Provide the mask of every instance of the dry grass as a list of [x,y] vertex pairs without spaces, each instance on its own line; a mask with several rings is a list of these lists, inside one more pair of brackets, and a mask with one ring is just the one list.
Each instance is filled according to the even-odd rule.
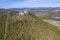
[[[15,14],[12,12],[12,14],[9,13],[10,15],[9,18],[8,18],[9,20],[8,19],[7,32],[6,32],[6,39],[5,40],[60,40],[60,34],[57,33],[57,32],[54,31],[55,30],[49,29],[47,26],[49,26],[50,27],[51,24],[50,25],[47,25],[48,23],[45,22],[41,20],[38,17],[35,17],[34,15],[31,14],[27,14],[23,16],[19,16],[18,13]],[[0,18],[0,40],[4,40],[4,35],[5,35],[4,31],[5,32],[4,30],[5,30],[6,25],[5,25],[7,22],[5,22],[7,20],[6,18],[8,17],[5,17],[2,14],[3,18],[0,16],[1,18]],[[20,17],[18,18],[18,17]],[[1,13],[0,13],[1,14]],[[45,23],[46,23],[46,24]],[[3,26],[4,25],[4,26]],[[52,26],[53,27],[53,26]],[[60,32],[60,31],[59,31]]]

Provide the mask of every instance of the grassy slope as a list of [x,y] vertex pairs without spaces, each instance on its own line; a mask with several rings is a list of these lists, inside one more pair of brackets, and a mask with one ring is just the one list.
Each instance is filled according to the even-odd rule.
[[[6,23],[8,23],[8,25],[7,25],[7,30],[6,33],[7,35],[5,37],[6,37],[5,40],[60,40],[60,30],[58,29],[54,25],[49,24],[47,22],[44,21],[40,18],[39,17],[32,14],[27,14],[22,16],[15,12],[10,12],[8,13],[8,12],[5,13],[3,14],[0,13],[1,14],[0,16],[0,40],[4,40],[4,35],[5,35],[5,27],[6,27]],[[8,20],[7,20],[7,15],[6,14],[7,13],[9,16],[8,17],[9,17]],[[1,15],[2,15],[2,16]],[[6,21],[7,20],[7,21]]]
[[34,17],[38,20],[36,21],[40,21],[38,22],[50,29],[56,32],[56,33],[60,34],[60,29],[59,29],[55,26],[50,24],[47,22],[43,21],[40,17],[36,16]]

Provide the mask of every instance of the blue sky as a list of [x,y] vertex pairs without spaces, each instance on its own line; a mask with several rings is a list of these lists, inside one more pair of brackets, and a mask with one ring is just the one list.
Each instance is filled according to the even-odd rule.
[[0,0],[0,8],[18,8],[31,7],[60,7],[60,0]]

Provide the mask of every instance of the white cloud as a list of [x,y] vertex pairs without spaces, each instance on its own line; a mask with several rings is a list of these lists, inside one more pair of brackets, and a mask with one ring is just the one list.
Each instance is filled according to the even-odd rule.
[[[35,7],[36,5],[36,8],[39,4],[39,0],[25,0],[27,1],[20,2],[16,2],[12,4],[8,5],[8,7]],[[38,4],[38,5],[37,6],[37,4]]]
[[[20,7],[44,7],[45,6],[45,7],[49,7],[49,6],[59,6],[60,5],[60,0],[26,0],[21,2],[19,1],[19,2],[7,3],[7,5],[5,6],[5,8],[14,8],[15,7],[15,8],[20,8]],[[4,1],[4,2],[7,2],[7,0]],[[3,0],[2,0],[3,1]]]

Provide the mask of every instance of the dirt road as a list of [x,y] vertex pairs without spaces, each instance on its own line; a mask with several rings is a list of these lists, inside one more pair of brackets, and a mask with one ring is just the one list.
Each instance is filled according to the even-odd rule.
[[45,21],[49,22],[49,23],[54,25],[58,27],[60,30],[60,21],[51,20],[43,19]]

